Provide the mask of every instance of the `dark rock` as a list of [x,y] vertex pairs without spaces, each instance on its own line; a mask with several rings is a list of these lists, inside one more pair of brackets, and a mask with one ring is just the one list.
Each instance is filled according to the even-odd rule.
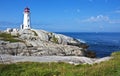
[[87,57],[94,58],[96,57],[96,53],[93,51],[89,50],[85,52],[85,56]]
[[67,45],[77,46],[81,48],[86,49],[89,47],[87,44],[83,43],[67,43]]

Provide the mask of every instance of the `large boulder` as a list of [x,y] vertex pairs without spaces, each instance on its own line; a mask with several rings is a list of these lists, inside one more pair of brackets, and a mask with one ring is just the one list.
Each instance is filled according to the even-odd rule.
[[49,37],[48,34],[50,34],[46,31],[42,30],[33,30],[35,33],[36,31],[36,33],[41,40],[45,41],[49,41]]
[[24,49],[26,49],[26,45],[24,43],[20,42],[11,43],[7,42],[9,43],[3,42],[5,43],[0,44],[1,48],[0,46],[0,54],[7,54],[16,55],[20,54],[23,50]]

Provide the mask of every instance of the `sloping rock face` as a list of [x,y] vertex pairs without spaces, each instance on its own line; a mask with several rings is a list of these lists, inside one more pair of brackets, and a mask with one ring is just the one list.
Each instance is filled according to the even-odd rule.
[[13,33],[15,34],[13,35],[17,35],[18,39],[22,40],[24,42],[18,42],[12,43],[4,41],[1,40],[0,43],[0,54],[9,54],[13,55],[28,56],[43,56],[50,55],[69,56],[73,55],[71,56],[84,56],[85,52],[86,50],[87,52],[87,45],[73,38],[60,34],[53,33],[42,30],[38,30],[32,29],[30,30],[19,30],[19,31],[15,33],[17,34]]
[[110,60],[111,59],[113,59],[113,57],[109,57],[97,58],[91,58],[85,57],[71,56],[17,56],[5,55],[7,54],[3,55],[0,54],[0,58],[1,56],[0,60],[0,64],[4,64],[2,63],[6,64],[20,62],[28,62],[26,61],[31,62],[63,62],[76,65],[83,64],[94,64],[99,63]]
[[16,55],[20,53],[25,49],[26,49],[26,45],[25,44],[20,42],[12,43],[4,41],[0,41],[0,54],[5,54]]

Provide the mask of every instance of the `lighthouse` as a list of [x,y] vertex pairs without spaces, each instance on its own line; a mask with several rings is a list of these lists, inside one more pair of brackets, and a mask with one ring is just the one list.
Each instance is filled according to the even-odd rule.
[[23,24],[21,25],[21,29],[30,29],[30,10],[27,6],[24,10],[24,11],[23,15],[24,13]]

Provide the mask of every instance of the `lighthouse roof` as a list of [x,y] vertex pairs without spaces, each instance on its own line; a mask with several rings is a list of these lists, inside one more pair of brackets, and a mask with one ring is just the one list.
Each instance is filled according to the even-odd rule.
[[30,12],[30,10],[27,6],[24,10],[24,12]]

